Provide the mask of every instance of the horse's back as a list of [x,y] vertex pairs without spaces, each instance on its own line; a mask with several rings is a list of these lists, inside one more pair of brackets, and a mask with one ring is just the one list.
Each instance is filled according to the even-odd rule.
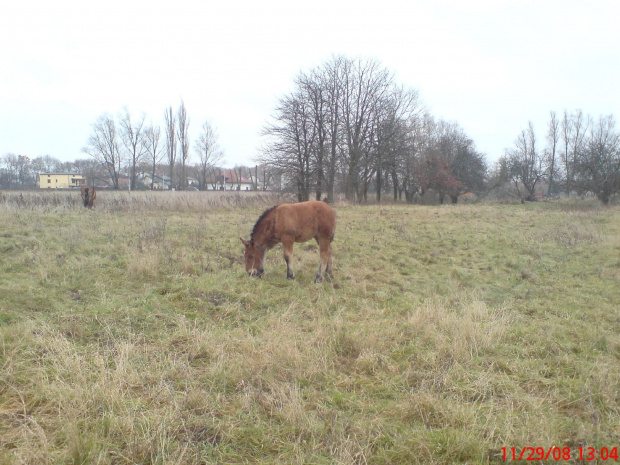
[[335,211],[323,201],[309,201],[292,204],[282,204],[277,207],[276,212],[276,233],[280,240],[284,236],[290,236],[294,238],[295,242],[304,242],[316,237],[325,237],[332,238],[335,227]]

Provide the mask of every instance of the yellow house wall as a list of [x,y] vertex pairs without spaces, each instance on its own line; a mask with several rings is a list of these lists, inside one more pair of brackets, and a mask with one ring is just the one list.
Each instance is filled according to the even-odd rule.
[[[39,174],[39,184],[41,189],[65,189],[73,187],[78,187],[82,184],[84,179],[82,175],[72,174]],[[76,179],[76,183],[72,183],[72,179]]]

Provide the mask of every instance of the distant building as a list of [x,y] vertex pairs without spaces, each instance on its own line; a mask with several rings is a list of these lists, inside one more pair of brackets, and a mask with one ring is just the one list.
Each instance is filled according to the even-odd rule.
[[[114,179],[110,177],[107,178],[99,179],[95,187],[100,190],[113,189],[114,185]],[[118,176],[117,183],[118,181],[118,190],[128,190],[130,185],[130,178],[127,176]]]
[[78,188],[86,184],[87,180],[83,175],[74,173],[39,173],[39,187],[42,189],[61,189]]
[[243,176],[239,176],[234,170],[222,170],[217,177],[212,176],[206,179],[208,190],[224,190],[229,191],[233,190],[242,191],[246,191],[253,190],[253,185],[250,179]]
[[170,180],[170,177],[165,175],[161,176],[156,174],[153,178],[152,173],[141,172],[139,178],[146,187],[150,189],[152,183],[154,190],[170,190],[172,184]]

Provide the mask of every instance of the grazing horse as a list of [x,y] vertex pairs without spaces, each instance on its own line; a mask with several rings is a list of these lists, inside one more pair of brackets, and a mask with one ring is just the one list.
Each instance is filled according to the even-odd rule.
[[96,196],[96,192],[94,186],[81,186],[81,195],[84,205],[84,207],[91,208],[93,207]]
[[281,242],[284,249],[284,256],[287,266],[287,279],[294,279],[294,274],[291,265],[293,246],[295,242],[302,243],[314,239],[318,242],[320,253],[320,263],[315,282],[320,283],[324,273],[331,277],[331,243],[334,237],[336,218],[335,211],[323,201],[309,201],[293,204],[283,204],[272,207],[264,211],[255,224],[249,241],[241,239],[245,247],[244,255],[246,271],[251,276],[259,276],[263,275],[266,252]]

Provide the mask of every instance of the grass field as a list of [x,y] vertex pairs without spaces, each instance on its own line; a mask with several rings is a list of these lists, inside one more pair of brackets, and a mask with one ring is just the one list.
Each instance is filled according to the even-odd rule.
[[406,464],[503,463],[502,448],[551,447],[571,448],[571,459],[555,463],[594,463],[578,459],[577,447],[620,448],[620,210],[589,203],[537,203],[524,205],[368,206],[335,205],[338,216],[334,252],[334,280],[314,285],[318,256],[316,243],[296,244],[294,255],[295,281],[288,281],[280,246],[269,253],[264,278],[251,280],[244,272],[240,236],[246,238],[261,211],[278,200],[272,197],[194,193],[100,193],[95,210],[83,209],[75,192],[22,193],[2,192],[0,199],[0,464]]

